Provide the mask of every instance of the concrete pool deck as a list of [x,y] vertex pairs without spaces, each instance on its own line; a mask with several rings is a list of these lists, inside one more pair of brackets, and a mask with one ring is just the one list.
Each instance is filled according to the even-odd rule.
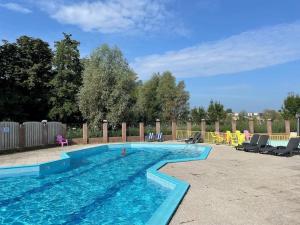
[[180,224],[189,225],[198,225],[202,224],[209,225],[244,225],[248,224],[255,225],[295,225],[299,224],[300,218],[300,156],[298,155],[288,158],[237,151],[227,146],[213,145],[213,150],[205,161],[198,161],[169,164],[162,168],[161,171],[186,181],[192,185],[171,221],[170,225]]
[[[300,218],[300,155],[287,158],[236,151],[232,147],[217,145],[213,145],[213,149],[206,160],[168,164],[159,171],[162,171],[190,183],[190,188],[170,223],[171,225],[179,224],[190,225],[206,224],[204,225],[222,224],[226,225],[265,224],[272,224],[276,225],[285,224],[293,225],[299,224]],[[75,150],[84,146],[70,146],[63,149],[59,147],[4,155],[0,155],[0,167],[7,166],[26,165],[45,162],[57,159],[59,159],[62,152]]]

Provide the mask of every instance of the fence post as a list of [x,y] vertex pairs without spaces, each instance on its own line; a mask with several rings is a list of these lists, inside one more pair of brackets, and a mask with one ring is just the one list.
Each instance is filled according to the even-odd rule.
[[123,122],[122,125],[122,142],[126,142],[127,140],[127,133],[125,132],[127,132],[126,128],[127,130],[126,123],[127,122]]
[[232,128],[232,132],[236,132],[237,122],[237,118],[235,117],[233,117],[231,122]]
[[215,132],[219,133],[220,129],[220,125],[219,121],[216,121],[215,124]]
[[19,148],[24,148],[25,146],[25,128],[23,124],[20,124],[19,129]]
[[83,144],[88,144],[88,127],[87,123],[84,123],[83,126]]
[[252,135],[254,132],[254,121],[252,117],[251,116],[248,120],[250,121],[248,121],[249,123],[249,131]]
[[62,133],[63,137],[65,137],[66,139],[67,133],[67,124],[62,124]]
[[206,128],[206,120],[205,119],[201,119],[201,135],[204,141],[205,138]]
[[290,134],[290,121],[289,120],[285,120],[285,130],[286,134],[290,135],[288,134]]
[[108,143],[108,121],[107,120],[103,120],[103,143]]
[[144,123],[142,122],[140,122],[139,125],[139,131],[140,141],[143,142],[145,141],[144,127]]
[[267,131],[268,135],[272,135],[272,119],[268,119],[267,122]]
[[156,119],[156,134],[159,134],[161,129],[160,126],[160,120],[158,119]]
[[48,143],[48,125],[47,123],[43,123],[42,130],[42,143],[43,145],[47,145]]
[[188,137],[190,137],[192,132],[192,124],[190,120],[187,122],[187,133]]
[[172,121],[172,140],[176,140],[176,132],[177,126],[176,121]]

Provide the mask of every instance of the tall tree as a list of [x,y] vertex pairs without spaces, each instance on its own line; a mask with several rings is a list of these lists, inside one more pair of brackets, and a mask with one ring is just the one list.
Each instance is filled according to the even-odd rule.
[[189,110],[189,106],[188,102],[189,98],[189,93],[185,89],[185,85],[183,81],[180,81],[176,86],[176,80],[174,76],[168,70],[161,75],[158,85],[157,96],[161,106],[162,115],[161,115],[163,120],[168,121],[182,119],[186,118],[188,114]]
[[161,116],[161,105],[157,97],[157,91],[160,78],[159,74],[154,74],[151,78],[151,79],[147,81],[143,84],[139,85],[138,90],[137,102],[135,108],[138,113],[138,117],[140,121],[143,121],[149,123],[154,122],[156,118],[160,118]]
[[300,113],[300,97],[298,94],[290,93],[286,98],[284,101],[282,108],[282,114],[285,119],[294,119],[296,114],[299,113]]
[[191,117],[192,121],[198,124],[200,124],[202,119],[206,119],[206,112],[204,108],[204,107],[196,107],[192,109],[190,115],[191,113]]
[[8,43],[7,41],[3,41],[2,45],[0,47],[0,120],[18,120],[24,116],[23,105],[24,100],[22,96],[23,92],[21,86],[18,81],[19,80],[15,75],[18,70],[17,64],[19,64],[18,49],[16,43]]
[[40,39],[37,39],[26,36],[22,36],[15,41],[15,43],[9,43],[5,40],[0,48],[0,77],[1,81],[0,110],[0,119],[9,119],[18,121],[33,120],[40,120],[46,118],[49,107],[48,106],[48,100],[50,87],[49,82],[52,77],[52,52],[48,44]]
[[219,102],[211,100],[207,110],[207,117],[208,115],[209,122],[214,123],[212,122],[220,121],[224,120],[226,117],[226,112],[223,105]]
[[162,74],[154,74],[150,80],[145,82],[140,89],[136,108],[139,110],[141,117],[145,122],[149,123],[154,122],[156,118],[158,118],[164,121],[168,121],[182,119],[186,118],[188,114],[189,106],[188,99],[189,101],[189,93],[185,89],[185,85],[183,81],[180,81],[177,85],[175,77],[171,73],[167,71]]
[[130,69],[128,64],[121,51],[117,47],[111,48],[107,45],[103,45],[94,51],[87,62],[83,74],[83,85],[80,90],[79,95],[79,107],[84,117],[94,126],[98,126],[102,120],[107,119],[112,125],[116,125],[121,122],[130,120],[131,111],[130,113],[131,106],[135,103],[134,94],[136,83],[136,74]]
[[80,54],[78,48],[80,43],[77,41],[72,39],[72,35],[70,34],[63,33],[64,39],[60,41],[55,42],[55,50],[54,55],[53,64],[55,75],[51,82],[52,89],[50,101],[51,109],[49,113],[49,117],[53,119],[61,121],[66,123],[73,122],[77,122],[81,120],[81,114],[78,106],[76,97],[78,93],[80,87],[82,83],[82,73],[83,67],[80,60]]

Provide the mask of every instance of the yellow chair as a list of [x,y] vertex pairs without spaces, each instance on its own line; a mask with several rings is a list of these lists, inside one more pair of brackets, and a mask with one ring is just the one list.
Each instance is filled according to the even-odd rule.
[[232,133],[232,138],[231,145],[237,147],[235,146],[242,145],[243,142],[245,142],[245,135],[238,130],[234,133]]
[[224,137],[217,132],[209,132],[211,137],[212,137],[213,143],[218,144],[224,143]]
[[239,142],[238,134],[235,132],[233,134],[232,132],[231,145],[234,146],[238,146]]
[[238,135],[238,145],[242,145],[242,143],[244,143],[246,139],[245,136],[245,134],[240,132],[239,130]]
[[231,143],[232,137],[232,135],[231,131],[226,131],[226,132],[225,136],[226,134],[225,139],[226,144],[230,145]]

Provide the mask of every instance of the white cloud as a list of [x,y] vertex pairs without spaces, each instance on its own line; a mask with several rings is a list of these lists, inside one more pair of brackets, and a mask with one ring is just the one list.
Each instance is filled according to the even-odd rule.
[[13,3],[9,2],[11,3],[0,3],[0,7],[5,8],[9,10],[10,10],[26,14],[33,12],[31,10],[17,3]]
[[77,2],[75,1],[63,1],[53,0],[47,1],[41,0],[43,1],[38,3],[50,14],[50,16],[59,22],[65,24],[69,24],[78,26],[85,31],[98,31],[104,33],[136,32],[149,32],[158,31],[162,29],[170,28],[178,32],[184,33],[185,31],[182,27],[178,27],[175,23],[170,22],[174,17],[166,8],[167,0],[132,0],[128,1],[120,0],[110,0],[112,1],[104,0],[82,1]]
[[242,72],[284,63],[300,59],[300,21],[295,23],[283,24],[250,31],[235,35],[225,39],[214,42],[204,43],[191,47],[176,51],[136,58],[131,65],[142,79],[148,78],[152,73],[168,70],[172,71],[175,76],[180,77],[191,77],[210,76],[222,74]]

